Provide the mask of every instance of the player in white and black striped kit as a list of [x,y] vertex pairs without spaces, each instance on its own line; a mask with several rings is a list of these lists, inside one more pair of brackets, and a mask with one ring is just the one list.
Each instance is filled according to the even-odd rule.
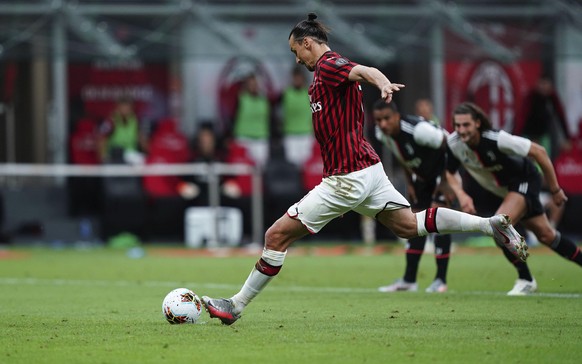
[[[456,196],[463,211],[470,213],[476,213],[473,199],[478,196],[470,196],[464,192],[461,185],[454,174],[460,165],[484,188],[503,199],[496,212],[509,215],[514,224],[521,221],[523,226],[534,233],[540,242],[546,245],[563,257],[582,266],[582,255],[577,245],[550,225],[539,198],[542,182],[542,176],[530,158],[538,164],[550,189],[554,203],[559,206],[568,200],[558,183],[554,168],[546,151],[542,146],[525,138],[513,135],[506,132],[492,129],[488,116],[475,104],[466,102],[457,106],[453,113],[453,126],[455,131],[447,137],[448,152],[447,157],[447,179]],[[517,261],[510,253],[506,256],[518,270],[518,278],[509,295],[524,295],[534,292],[538,287],[525,262]]]
[[[373,117],[376,124],[377,136],[393,153],[405,170],[408,184],[407,194],[413,210],[420,211],[430,207],[443,206],[445,201],[437,190],[439,186],[445,167],[446,141],[446,131],[421,117],[410,115],[401,115],[395,102],[388,104],[380,100],[373,105]],[[404,276],[390,285],[379,287],[379,291],[384,292],[409,291],[417,291],[418,286],[416,281],[419,263],[426,243],[426,235],[408,240],[406,248],[406,266]],[[450,253],[451,239],[450,234],[437,234],[435,238],[435,255],[437,270],[434,281],[425,291],[429,292],[447,292],[447,270]]]

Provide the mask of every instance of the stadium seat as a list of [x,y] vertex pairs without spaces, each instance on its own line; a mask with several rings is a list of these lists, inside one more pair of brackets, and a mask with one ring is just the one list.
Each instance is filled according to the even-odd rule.
[[[144,189],[147,199],[147,229],[146,233],[150,239],[182,241],[184,229],[184,211],[188,205],[187,201],[180,196],[179,189],[184,179],[179,176],[144,176],[142,180]],[[150,144],[149,152],[146,158],[146,164],[160,164],[189,163],[191,156],[191,152],[187,138],[179,131],[175,119],[167,118],[160,121],[150,139]]]
[[[96,215],[100,212],[101,206],[101,178],[97,177],[67,177],[68,195],[68,211],[71,216],[79,216]],[[69,143],[69,159],[72,164],[93,165],[101,164],[99,156],[96,131],[97,125],[93,120],[86,118],[81,118],[75,124],[74,129],[70,136]]]
[[269,160],[265,167],[263,175],[264,187],[265,213],[266,225],[269,226],[275,221],[286,211],[289,206],[297,201],[303,196],[304,192],[301,173],[298,167],[286,159],[283,148],[278,147],[272,150]]

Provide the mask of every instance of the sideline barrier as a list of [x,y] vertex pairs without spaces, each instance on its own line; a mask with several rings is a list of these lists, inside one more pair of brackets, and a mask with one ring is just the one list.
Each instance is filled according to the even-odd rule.
[[[220,205],[219,175],[251,175],[253,192],[252,197],[252,236],[253,242],[261,242],[263,230],[263,209],[262,174],[260,169],[243,164],[209,163],[169,164],[127,165],[81,165],[59,164],[29,164],[5,163],[0,165],[0,177],[7,176],[58,177],[122,177],[154,175],[204,175],[208,177],[209,183],[209,194],[210,208],[218,209]],[[220,236],[218,232],[219,224],[216,218],[214,224],[215,236]]]

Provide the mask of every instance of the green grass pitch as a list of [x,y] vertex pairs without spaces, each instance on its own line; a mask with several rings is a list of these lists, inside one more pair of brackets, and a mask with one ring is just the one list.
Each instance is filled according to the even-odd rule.
[[282,271],[247,309],[240,320],[231,326],[225,326],[203,314],[200,325],[169,325],[161,314],[161,300],[172,288],[187,287],[202,295],[229,297],[239,289],[258,256],[213,257],[188,254],[170,256],[164,249],[147,248],[146,257],[131,260],[123,251],[104,249],[82,251],[37,249],[0,251],[0,363],[176,363],[180,362],[225,363],[579,363],[582,359],[582,284],[580,268],[543,248],[532,249],[530,267],[539,284],[539,294],[528,297],[508,297],[504,295],[512,286],[517,275],[495,247],[462,250],[452,256],[449,269],[449,293],[428,295],[423,290],[431,281],[436,270],[432,254],[423,255],[419,276],[420,292],[387,294],[376,292],[377,286],[389,283],[403,274],[404,260],[402,249],[379,255],[349,254],[330,256],[290,253]]

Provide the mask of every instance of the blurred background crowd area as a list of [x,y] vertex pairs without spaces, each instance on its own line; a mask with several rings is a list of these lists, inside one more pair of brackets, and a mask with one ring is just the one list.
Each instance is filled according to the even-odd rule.
[[[258,169],[263,177],[264,225],[268,226],[294,202],[321,180],[321,157],[311,129],[307,90],[312,75],[296,65],[287,41],[290,29],[312,11],[331,28],[330,48],[356,62],[380,68],[392,81],[407,84],[394,98],[403,114],[419,114],[451,130],[451,111],[456,104],[468,100],[477,103],[491,116],[494,127],[531,138],[545,146],[554,162],[560,183],[571,198],[560,221],[564,232],[582,236],[580,225],[582,186],[582,2],[571,0],[527,0],[307,1],[85,0],[23,0],[0,2],[0,163],[82,164],[163,164],[201,162],[243,163]],[[52,235],[47,239],[61,239],[65,230],[78,225],[103,239],[123,231],[132,231],[147,240],[184,240],[184,209],[208,205],[208,176],[196,175],[119,178],[85,177],[46,178],[0,175],[0,229],[3,241],[27,240],[23,236]],[[243,240],[251,240],[251,176],[221,176],[220,181],[220,205],[233,207],[243,212]],[[351,215],[327,228],[321,236],[336,239],[362,240],[360,217]],[[404,186],[398,166],[376,140],[371,116],[366,126],[369,139],[383,157],[387,172],[398,188]],[[377,90],[364,85],[365,107],[369,109],[378,96]]]

